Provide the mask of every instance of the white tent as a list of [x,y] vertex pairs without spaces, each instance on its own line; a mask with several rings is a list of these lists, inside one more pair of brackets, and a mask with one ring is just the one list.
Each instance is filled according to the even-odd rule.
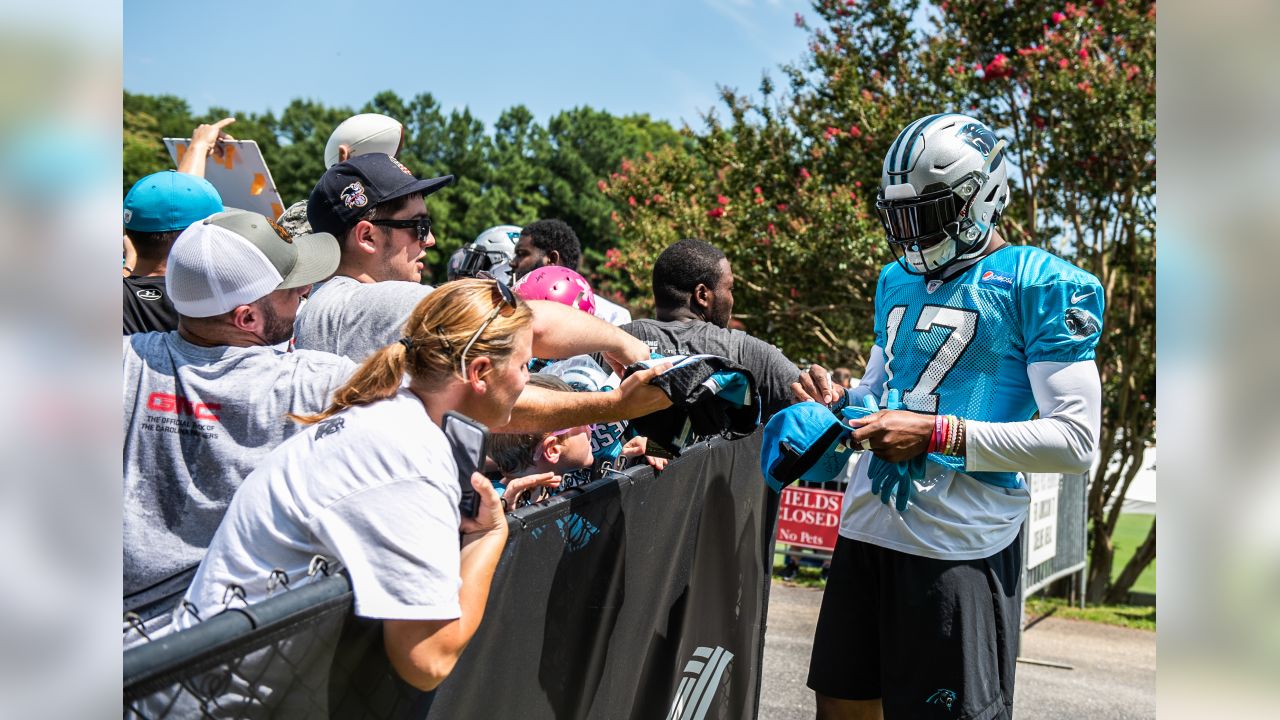
[[[1156,467],[1157,453],[1156,446],[1151,446],[1147,448],[1142,462],[1142,466],[1129,488],[1123,501],[1122,512],[1128,513],[1156,515]],[[1114,469],[1120,466],[1122,458],[1118,455],[1111,459],[1110,467]],[[1108,505],[1114,501],[1120,489],[1117,488]]]

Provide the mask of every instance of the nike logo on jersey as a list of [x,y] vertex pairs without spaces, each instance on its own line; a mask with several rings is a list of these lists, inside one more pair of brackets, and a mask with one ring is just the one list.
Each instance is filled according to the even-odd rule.
[[1090,292],[1083,294],[1074,293],[1071,297],[1070,302],[1074,304],[1090,296],[1094,295],[1096,291],[1090,291]]

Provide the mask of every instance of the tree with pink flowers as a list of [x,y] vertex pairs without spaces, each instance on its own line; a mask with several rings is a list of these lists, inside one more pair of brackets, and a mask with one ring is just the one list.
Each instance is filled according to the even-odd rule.
[[1010,143],[1014,198],[1001,224],[1010,242],[1043,246],[1099,276],[1107,294],[1106,330],[1098,352],[1105,402],[1100,457],[1105,458],[1090,488],[1090,601],[1122,602],[1139,573],[1155,558],[1155,529],[1112,583],[1113,534],[1124,493],[1141,467],[1146,446],[1154,439],[1155,382],[1154,303],[1155,159],[1155,3],[1148,0],[998,3],[951,0],[926,5],[898,0],[814,0],[812,23],[797,13],[795,24],[810,35],[809,50],[797,63],[782,68],[785,92],[766,76],[755,95],[722,88],[722,106],[709,113],[692,143],[636,158],[598,186],[613,201],[620,245],[609,257],[610,270],[648,296],[650,265],[660,250],[679,237],[696,236],[718,244],[731,259],[737,279],[735,314],[751,332],[775,342],[793,359],[862,366],[871,337],[873,294],[879,268],[891,258],[873,209],[884,151],[901,127],[927,112],[950,110],[978,115]]

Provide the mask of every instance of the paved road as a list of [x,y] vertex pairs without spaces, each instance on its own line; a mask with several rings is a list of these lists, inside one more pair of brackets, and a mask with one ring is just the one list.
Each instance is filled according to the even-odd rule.
[[[1049,617],[1025,631],[1021,655],[1025,658],[1072,665],[1072,670],[1022,663],[1018,664],[1015,705],[1017,720],[1076,720],[1081,717],[1102,720],[1137,720],[1155,717],[1156,633]],[[822,591],[775,582],[771,593],[764,659],[764,673],[759,714],[760,720],[811,720],[813,716],[812,693],[805,686],[811,643]]]

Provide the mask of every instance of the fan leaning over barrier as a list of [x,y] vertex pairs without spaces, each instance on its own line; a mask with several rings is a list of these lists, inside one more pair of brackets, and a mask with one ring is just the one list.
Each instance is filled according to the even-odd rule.
[[[209,616],[240,601],[251,605],[265,598],[275,569],[300,578],[315,555],[327,556],[350,575],[357,615],[382,620],[388,660],[402,678],[420,690],[431,691],[446,677],[479,625],[488,596],[491,577],[506,540],[506,523],[496,491],[482,474],[461,472],[442,429],[449,410],[494,428],[506,427],[526,381],[532,341],[532,311],[499,281],[473,279],[444,285],[418,304],[405,327],[405,337],[373,354],[333,396],[333,403],[319,414],[292,417],[309,427],[275,449],[245,481],[236,494],[184,599]],[[657,392],[639,388],[658,372],[655,368],[626,387],[643,390],[645,410],[666,404]],[[473,518],[460,511],[460,499],[469,488],[480,496],[480,508]],[[271,697],[271,677],[256,681],[245,702]],[[177,610],[174,625],[191,626],[192,615]]]

